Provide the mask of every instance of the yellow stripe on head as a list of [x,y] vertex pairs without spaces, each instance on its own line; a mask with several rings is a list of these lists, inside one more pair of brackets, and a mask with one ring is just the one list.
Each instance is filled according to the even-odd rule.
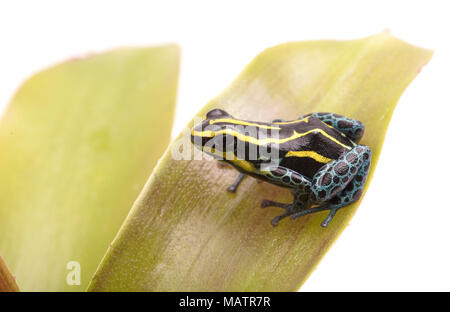
[[277,130],[281,130],[281,128],[280,127],[276,127],[265,125],[257,124],[239,120],[224,118],[220,118],[222,119],[216,119],[210,120],[210,125],[213,124],[222,122],[227,123],[233,124],[244,125],[255,126],[260,128]]
[[255,169],[254,165],[250,162],[243,159],[238,159],[238,158],[234,153],[230,152],[222,152],[208,146],[203,146],[202,150],[210,154],[213,154],[219,157],[223,158],[223,160],[231,162],[234,165],[248,172],[253,172]]

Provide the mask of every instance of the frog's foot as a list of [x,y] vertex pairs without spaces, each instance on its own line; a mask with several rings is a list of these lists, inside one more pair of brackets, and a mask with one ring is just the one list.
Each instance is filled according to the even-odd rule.
[[292,205],[290,204],[277,202],[266,199],[265,199],[261,202],[261,206],[262,208],[271,207],[278,207],[286,209],[290,206]]
[[245,176],[245,174],[241,173],[240,173],[236,180],[230,185],[227,189],[228,192],[235,193],[238,187]]
[[298,212],[291,215],[291,219],[295,219],[301,216],[302,216],[322,211],[326,210],[330,210],[330,212],[328,216],[322,221],[321,226],[326,228],[331,221],[339,208],[334,207],[327,204],[325,204],[325,205],[313,208],[303,210]]
[[294,198],[292,203],[285,203],[275,202],[271,200],[264,199],[261,203],[261,207],[263,208],[271,206],[275,207],[279,207],[285,209],[285,213],[282,214],[274,218],[270,223],[274,226],[278,225],[279,221],[301,210],[306,208],[310,206],[309,193],[309,185],[297,185],[297,188],[292,190],[292,194]]
[[279,221],[296,213],[300,210],[304,208],[306,204],[304,203],[300,203],[295,201],[291,204],[276,202],[269,200],[265,199],[261,202],[261,206],[262,208],[269,207],[279,207],[285,209],[284,213],[272,219],[271,223],[273,226],[277,226],[279,222]]

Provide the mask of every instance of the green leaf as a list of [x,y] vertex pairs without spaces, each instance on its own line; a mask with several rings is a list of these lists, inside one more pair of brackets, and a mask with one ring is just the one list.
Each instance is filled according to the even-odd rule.
[[[265,183],[258,184],[254,179],[246,178],[235,195],[225,192],[226,188],[237,176],[237,171],[218,168],[215,161],[173,160],[169,149],[149,180],[105,257],[89,289],[96,291],[293,291],[299,288],[349,222],[361,201],[340,210],[328,228],[324,229],[319,225],[328,212],[317,213],[294,220],[284,220],[274,229],[269,221],[282,212],[276,208],[260,209],[260,203],[264,198],[284,202],[293,201],[289,190]],[[372,176],[378,160],[386,131],[394,108],[401,94],[431,56],[432,52],[404,43],[385,32],[365,39],[350,41],[315,41],[287,43],[268,49],[255,58],[229,87],[202,110],[202,114],[212,108],[223,108],[237,118],[267,121],[277,118],[291,120],[308,112],[328,111],[346,115],[364,122],[367,130],[361,143],[370,146],[373,152],[373,161],[368,182]]]
[[[4,255],[23,290],[56,291],[67,290],[72,291],[85,290],[98,265],[157,161],[169,144],[176,97],[179,57],[179,47],[170,45],[151,48],[132,48],[120,49],[82,59],[75,59],[53,67],[37,74],[23,84],[14,97],[0,123],[0,252]],[[76,274],[75,267],[67,266],[70,261],[78,261],[81,269],[81,285],[69,286],[65,281],[69,273]]]
[[9,270],[7,265],[3,258],[0,255],[0,292],[18,292],[19,290],[18,286],[13,275],[12,274]]

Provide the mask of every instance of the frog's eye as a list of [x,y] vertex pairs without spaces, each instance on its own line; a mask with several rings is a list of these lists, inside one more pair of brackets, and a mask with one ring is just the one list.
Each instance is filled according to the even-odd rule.
[[226,117],[230,117],[232,116],[225,111],[221,109],[211,109],[206,115],[207,118],[209,119],[213,118]]

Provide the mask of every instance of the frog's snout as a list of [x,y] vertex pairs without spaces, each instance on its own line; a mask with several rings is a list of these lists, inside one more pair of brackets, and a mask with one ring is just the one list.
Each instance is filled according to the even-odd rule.
[[203,135],[204,131],[206,131],[209,124],[209,121],[205,119],[205,120],[202,121],[193,126],[193,128],[191,130],[191,142],[196,146],[202,146],[203,144]]

